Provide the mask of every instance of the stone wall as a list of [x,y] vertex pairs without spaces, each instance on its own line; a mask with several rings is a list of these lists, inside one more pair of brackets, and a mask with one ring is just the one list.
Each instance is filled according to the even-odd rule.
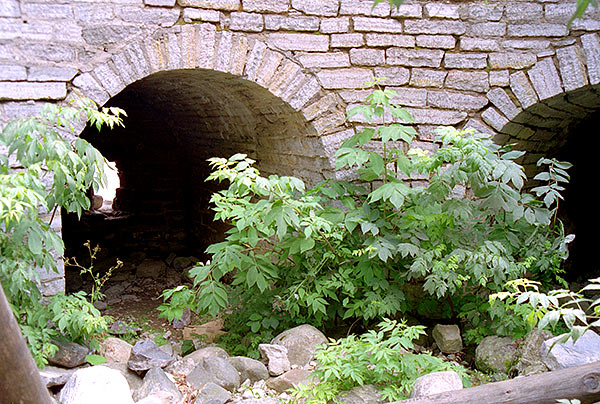
[[[205,158],[244,151],[255,158],[263,172],[297,175],[312,182],[332,175],[333,153],[341,141],[354,133],[356,127],[365,124],[359,117],[347,122],[345,110],[364,100],[369,91],[361,88],[364,82],[385,76],[384,85],[399,92],[398,102],[412,113],[419,136],[411,146],[433,150],[433,129],[438,125],[467,126],[496,135],[501,142],[517,142],[531,152],[524,163],[531,168],[541,154],[552,153],[564,145],[573,126],[590,116],[600,104],[598,89],[600,82],[600,11],[591,7],[569,30],[566,24],[575,9],[575,1],[549,0],[427,1],[407,0],[398,10],[383,2],[373,9],[371,0],[110,0],[100,1],[34,0],[3,0],[0,4],[0,121],[36,112],[42,101],[61,102],[82,94],[102,104],[121,106],[131,113],[126,130],[99,136],[89,134],[91,140],[120,167],[122,188],[119,192],[122,206],[136,206],[139,214],[157,198],[145,192],[151,188],[189,206],[170,215],[162,204],[150,210],[149,227],[183,216],[188,239],[208,228],[203,215],[189,217],[189,212],[207,210],[201,181],[207,170]],[[157,231],[164,236],[173,227],[166,224]],[[183,227],[177,227],[172,234],[180,234]]]

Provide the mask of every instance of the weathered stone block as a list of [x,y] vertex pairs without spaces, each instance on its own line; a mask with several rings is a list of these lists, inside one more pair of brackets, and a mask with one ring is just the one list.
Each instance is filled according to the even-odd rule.
[[359,47],[365,44],[365,39],[363,34],[357,33],[350,33],[346,34],[331,34],[331,48],[348,48]]
[[388,64],[393,65],[398,65],[416,67],[440,67],[444,52],[440,50],[412,49],[393,48],[386,49],[386,59]]
[[177,0],[178,5],[183,6],[196,7],[209,9],[213,9],[234,11],[240,9],[240,0]]
[[523,69],[532,66],[536,63],[537,59],[537,55],[530,53],[520,53],[497,52],[489,54],[489,64],[492,69]]
[[444,60],[444,66],[447,68],[470,69],[482,69],[487,67],[487,54],[466,53],[446,53]]
[[103,45],[115,43],[122,43],[127,41],[128,39],[137,35],[141,32],[141,27],[134,25],[120,25],[98,24],[84,27],[82,33],[84,40],[91,45]]
[[445,84],[449,88],[464,90],[470,90],[478,92],[487,92],[489,89],[488,73],[483,71],[473,71],[475,72],[454,70],[449,72]]
[[469,20],[481,22],[482,21],[498,21],[502,18],[504,6],[500,4],[486,3],[480,2],[482,3],[474,3],[466,5],[466,10],[464,14],[464,17]]
[[458,92],[444,91],[428,91],[427,100],[428,105],[435,107],[446,109],[451,109],[463,111],[477,111],[484,107],[489,102],[487,98],[482,96],[475,96]]
[[501,114],[494,108],[490,107],[484,111],[481,115],[482,119],[489,125],[497,131],[501,131],[504,126],[508,124],[508,119]]
[[415,382],[411,391],[410,398],[424,397],[445,392],[458,390],[463,388],[462,380],[456,372],[452,371],[442,371],[440,372],[435,372],[419,377]]
[[292,7],[297,10],[301,11],[308,15],[329,16],[336,16],[339,8],[339,0],[292,0]]
[[283,59],[283,57],[280,53],[268,50],[267,50],[264,57],[262,62],[257,71],[255,81],[259,84],[265,86],[269,83],[275,72],[279,66]]
[[350,49],[350,60],[353,65],[376,66],[380,65],[385,64],[385,51],[382,49]]
[[268,37],[270,43],[275,47],[282,50],[318,51],[327,51],[329,48],[329,38],[325,35],[317,35],[298,33],[271,33]]
[[90,73],[84,73],[79,75],[73,79],[73,85],[81,91],[83,96],[90,98],[100,105],[103,105],[110,97],[106,91],[96,80]]
[[427,90],[423,89],[417,89],[401,87],[397,88],[391,87],[398,95],[392,99],[392,102],[403,106],[424,107],[427,105]]
[[600,83],[600,42],[598,38],[597,34],[586,34],[581,36],[581,40],[583,47],[586,60],[586,65],[590,82],[590,84],[594,85]]
[[401,67],[375,67],[375,76],[381,78],[385,78],[382,82],[382,84],[387,85],[403,85],[408,83],[410,75],[409,69]]
[[313,52],[297,54],[298,59],[303,66],[307,68],[318,67],[322,68],[345,67],[350,67],[350,60],[348,54],[343,52],[337,52],[319,53]]
[[388,34],[366,33],[366,41],[368,46],[378,47],[385,46],[405,47],[410,48],[415,46],[415,38],[414,36],[398,34]]
[[551,58],[541,59],[534,67],[528,70],[528,75],[541,101],[542,100],[547,99],[563,92],[561,81],[556,68]]
[[231,30],[239,31],[258,32],[262,31],[264,28],[264,23],[262,14],[255,13],[239,12],[234,12],[230,14],[230,24],[229,26]]
[[370,0],[341,0],[340,8],[339,13],[342,15],[356,15],[375,16],[386,17],[390,15],[390,7],[388,2],[381,2],[375,7],[373,7],[373,2]]
[[418,4],[408,4],[404,3],[397,7],[393,7],[391,11],[391,17],[412,18],[421,18],[423,15],[422,6]]
[[573,45],[568,47],[560,48],[556,49],[556,54],[558,61],[562,82],[566,91],[574,90],[586,86],[588,82],[585,66],[583,62],[583,56],[581,50],[578,46]]
[[172,7],[176,4],[176,0],[144,0],[144,4],[146,5],[153,6],[157,6]]
[[412,73],[410,81],[410,86],[423,87],[436,87],[440,88],[444,86],[444,81],[447,75],[447,72],[438,70],[426,69],[418,69],[414,68],[416,69],[412,69]]
[[425,4],[425,12],[428,17],[441,18],[456,19],[460,19],[459,10],[459,5],[457,4],[431,3]]
[[21,16],[19,4],[19,0],[5,0],[0,3],[0,17],[17,17]]
[[280,30],[303,31],[317,31],[319,28],[320,21],[318,17],[312,16],[294,16],[272,15],[265,15],[265,28],[269,30]]
[[483,23],[478,23],[471,25],[468,34],[474,37],[496,37],[505,36],[507,28],[506,23],[502,22],[485,22]]
[[192,8],[185,8],[183,11],[183,20],[186,22],[198,21],[213,22],[220,22],[220,12],[216,10],[211,10]]
[[461,35],[466,32],[466,24],[461,21],[431,20],[406,20],[404,29],[405,33],[414,34],[446,34]]
[[494,88],[487,93],[487,98],[507,117],[511,120],[515,118],[523,110],[516,105],[510,98],[504,89],[500,88]]
[[341,33],[348,32],[350,23],[349,17],[341,17],[337,18],[328,18],[321,20],[320,25],[320,32],[325,33]]
[[417,46],[425,48],[451,49],[455,48],[456,42],[454,37],[450,35],[418,35],[416,38],[416,42]]
[[512,22],[538,22],[542,20],[544,13],[543,5],[542,4],[530,2],[531,3],[525,3],[519,2],[519,3],[506,4],[504,11],[504,17],[507,21]]
[[498,51],[501,49],[497,39],[476,38],[470,37],[460,37],[460,49],[470,51]]
[[401,33],[403,30],[401,22],[393,19],[386,18],[364,17],[352,17],[353,22],[355,31],[378,32]]
[[289,0],[244,0],[242,3],[244,11],[255,12],[264,12],[283,13],[289,11]]
[[0,65],[0,81],[22,81],[27,79],[27,72],[24,66],[3,64],[4,65]]
[[449,125],[455,125],[463,122],[468,115],[466,112],[458,111],[440,110],[429,108],[424,109],[408,107],[407,110],[412,116],[415,124]]
[[66,98],[66,83],[46,82],[0,82],[0,100],[58,100]]
[[347,69],[324,70],[318,73],[316,73],[324,88],[328,89],[361,88],[364,83],[371,81],[374,79],[373,73],[370,69],[360,68],[345,68]]
[[559,37],[566,36],[568,32],[566,25],[562,24],[540,23],[534,24],[508,24],[508,35],[514,37]]
[[510,75],[510,86],[512,91],[515,95],[521,104],[522,108],[527,108],[532,105],[538,102],[538,98],[535,91],[532,86],[524,72],[516,72]]

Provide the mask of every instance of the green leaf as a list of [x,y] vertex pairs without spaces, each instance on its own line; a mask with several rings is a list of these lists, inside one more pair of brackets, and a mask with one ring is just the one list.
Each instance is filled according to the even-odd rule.
[[105,356],[94,354],[88,354],[90,355],[86,355],[85,359],[89,364],[93,365],[97,365],[102,364],[107,362],[107,360]]

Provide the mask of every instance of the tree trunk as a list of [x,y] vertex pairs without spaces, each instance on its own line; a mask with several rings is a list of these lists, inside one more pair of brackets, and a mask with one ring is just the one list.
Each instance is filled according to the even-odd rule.
[[470,388],[442,393],[421,398],[417,398],[396,402],[396,404],[478,404],[482,403],[499,404],[555,404],[558,399],[578,399],[584,404],[600,401],[600,362],[593,363],[546,373],[528,376],[500,382],[492,383]]
[[0,284],[0,404],[49,404],[53,402],[39,375],[38,369],[20,332],[19,327],[6,298],[2,287]]

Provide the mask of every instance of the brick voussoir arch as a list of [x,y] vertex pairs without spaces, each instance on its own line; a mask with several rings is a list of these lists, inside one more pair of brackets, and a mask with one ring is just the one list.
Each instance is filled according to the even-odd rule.
[[[600,106],[600,38],[595,32],[581,35],[575,43],[559,48],[551,55],[541,58],[530,68],[514,72],[510,76],[510,86],[492,88],[486,95],[492,105],[481,113],[482,120],[508,141],[517,141],[523,143],[530,141],[542,142],[549,139],[536,137],[536,133],[543,133],[549,130],[566,128],[572,122],[583,118]],[[547,151],[538,148],[537,151]]]
[[202,69],[213,70],[231,74],[240,78],[254,82],[266,89],[272,94],[286,102],[295,110],[303,114],[307,121],[313,123],[317,134],[332,133],[344,128],[344,119],[322,119],[321,113],[317,113],[314,104],[328,103],[333,96],[340,105],[344,103],[333,94],[328,94],[314,74],[305,72],[301,65],[267,44],[257,39],[249,39],[245,32],[219,31],[215,25],[209,23],[178,25],[149,38],[132,42],[106,60],[86,72],[77,75],[72,81],[72,90],[67,98],[78,96],[89,97],[101,106],[129,85],[154,73],[164,71],[184,69]]

